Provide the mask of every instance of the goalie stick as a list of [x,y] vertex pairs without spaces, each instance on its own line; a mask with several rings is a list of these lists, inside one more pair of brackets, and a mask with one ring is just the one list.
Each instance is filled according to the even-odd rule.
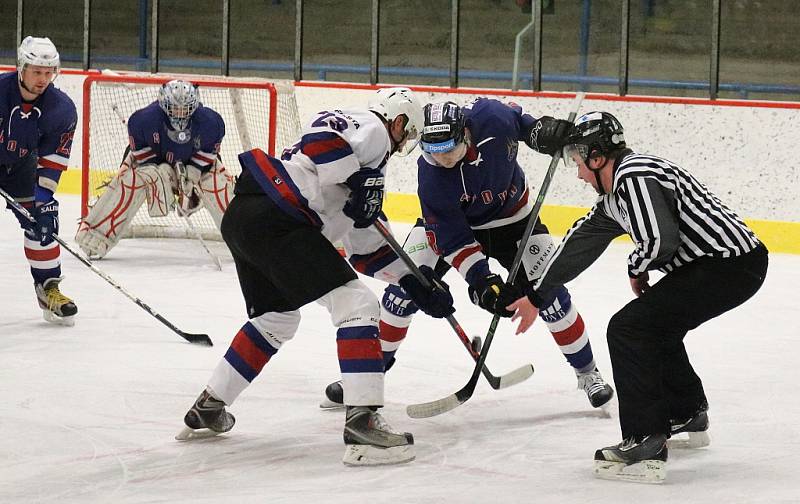
[[[163,324],[190,343],[208,346],[213,346],[212,339],[206,334],[197,334],[185,332],[179,329],[165,318],[139,299],[131,294],[107,274],[98,268],[87,258],[67,244],[64,240],[57,235],[53,233],[53,239],[74,256],[91,270]],[[7,193],[0,188],[0,194],[16,211],[30,222],[35,224],[35,220],[25,207],[20,204]]]
[[[499,321],[500,316],[495,314],[492,319],[481,351],[474,370],[468,382],[456,392],[444,398],[426,403],[412,404],[407,407],[407,414],[413,418],[425,418],[435,416],[451,410],[466,402],[473,394],[486,359]],[[548,190],[558,163],[561,158],[561,151],[557,151],[553,156],[541,186],[533,208],[527,223],[523,238],[529,237],[537,220],[545,197]],[[523,255],[526,245],[521,241],[517,251],[508,276],[507,284],[511,283],[516,276],[521,265]],[[582,91],[576,94],[574,106],[567,119],[571,123],[573,123],[585,95]]]
[[[376,220],[373,225],[380,232],[391,248],[401,259],[409,270],[420,282],[428,290],[431,286],[429,279],[423,274],[386,227],[380,220]],[[535,372],[532,364],[527,364],[502,376],[494,376],[486,366],[482,366],[481,371],[493,389],[500,389],[512,386],[526,380]],[[478,341],[473,344],[455,317],[451,313],[446,319],[474,360],[478,362],[479,356]]]

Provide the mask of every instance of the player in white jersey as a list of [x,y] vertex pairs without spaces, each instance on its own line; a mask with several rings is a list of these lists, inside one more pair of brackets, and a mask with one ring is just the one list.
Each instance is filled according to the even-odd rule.
[[[365,285],[338,252],[333,243],[342,241],[352,263],[380,265],[371,269],[372,276],[393,282],[411,276],[372,224],[381,214],[386,163],[394,153],[408,153],[417,144],[422,128],[422,107],[408,88],[389,88],[378,91],[368,110],[319,112],[305,129],[300,140],[277,159],[256,148],[238,156],[243,169],[221,227],[222,235],[234,258],[249,320],[243,325],[210,378],[208,385],[184,418],[186,426],[177,439],[227,432],[233,427],[234,417],[225,410],[247,387],[281,346],[294,336],[300,321],[299,308],[315,300],[327,308],[337,329],[337,346],[347,408],[344,435],[346,447],[343,463],[350,465],[392,464],[414,460],[413,435],[394,431],[376,411],[382,406],[384,369],[378,331],[380,305],[374,293]],[[428,290],[417,283],[415,302],[430,313],[445,316],[453,312],[452,299],[445,285]]]

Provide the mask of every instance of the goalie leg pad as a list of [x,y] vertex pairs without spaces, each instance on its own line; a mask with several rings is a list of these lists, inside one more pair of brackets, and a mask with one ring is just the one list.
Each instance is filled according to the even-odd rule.
[[150,217],[165,217],[174,206],[175,202],[175,188],[177,188],[177,182],[173,168],[168,163],[162,163],[158,165],[152,164],[147,164],[139,165],[135,170],[147,186],[146,196],[148,205],[148,213]]
[[121,167],[118,173],[111,181],[101,196],[92,206],[88,214],[80,223],[75,239],[82,250],[89,256],[93,258],[102,258],[114,247],[130,226],[137,211],[145,200],[148,183],[136,170],[131,168],[131,163],[126,160]]
[[219,229],[223,215],[229,204],[233,196],[233,192],[235,181],[234,177],[229,174],[222,163],[217,161],[214,166],[210,171],[203,174],[199,183],[199,195],[204,207],[208,210],[218,229]]

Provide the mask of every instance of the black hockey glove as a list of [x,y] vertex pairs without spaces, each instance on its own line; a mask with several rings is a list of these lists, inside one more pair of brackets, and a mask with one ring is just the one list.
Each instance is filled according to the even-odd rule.
[[354,228],[367,228],[380,216],[384,193],[384,176],[379,169],[371,168],[363,168],[346,179],[346,184],[351,190],[350,196],[343,209],[343,213],[354,221]]
[[424,312],[434,318],[444,318],[454,313],[453,300],[449,290],[449,286],[443,281],[438,276],[430,267],[424,265],[420,267],[420,271],[427,277],[431,284],[431,288],[426,288],[422,284],[413,274],[409,274],[401,278],[398,283],[408,294],[416,305]]
[[522,297],[516,287],[505,284],[499,276],[492,273],[481,279],[475,285],[469,287],[469,294],[473,303],[494,314],[504,317],[511,317],[514,313],[505,309],[505,307]]
[[53,234],[57,234],[59,229],[59,220],[58,215],[59,203],[54,199],[51,200],[39,206],[36,206],[31,213],[37,223],[31,225],[30,229],[26,232],[32,240],[39,241],[42,246],[50,245],[54,240]]
[[541,153],[546,154],[551,156],[560,151],[564,144],[572,128],[572,124],[568,121],[547,116],[543,116],[536,121],[525,139],[526,144],[531,148]]

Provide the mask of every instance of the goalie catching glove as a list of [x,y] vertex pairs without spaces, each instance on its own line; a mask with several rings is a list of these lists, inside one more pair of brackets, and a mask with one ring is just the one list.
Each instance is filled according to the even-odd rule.
[[425,287],[413,274],[409,274],[401,278],[398,283],[409,295],[417,306],[424,312],[430,316],[436,318],[445,318],[454,313],[453,300],[448,284],[441,280],[431,268],[423,264],[419,269],[425,277],[429,279],[430,287]]
[[384,176],[379,169],[371,168],[363,168],[346,179],[346,184],[351,190],[348,201],[344,204],[343,213],[354,221],[354,228],[365,228],[374,223],[381,213],[384,191]]

